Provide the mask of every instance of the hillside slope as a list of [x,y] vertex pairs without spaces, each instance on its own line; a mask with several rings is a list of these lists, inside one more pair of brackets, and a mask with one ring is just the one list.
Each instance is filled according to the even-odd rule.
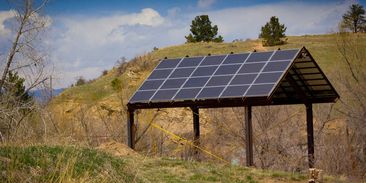
[[[212,54],[227,54],[231,52],[238,53],[256,50],[258,51],[273,50],[280,48],[284,49],[291,48],[300,48],[304,46],[308,49],[322,69],[329,77],[332,83],[337,83],[332,81],[332,74],[336,68],[331,66],[340,64],[340,56],[337,50],[337,37],[333,34],[327,35],[318,35],[292,36],[288,37],[288,43],[284,45],[271,47],[261,47],[261,40],[251,40],[242,42],[228,43],[203,43],[185,44],[177,46],[166,47],[150,53],[138,59],[132,60],[124,74],[118,76],[117,69],[113,69],[105,76],[103,76],[90,83],[80,86],[66,89],[62,94],[53,101],[53,104],[56,105],[67,102],[71,100],[83,103],[88,103],[101,102],[105,100],[111,100],[117,92],[113,91],[111,86],[111,82],[114,78],[118,77],[129,86],[128,90],[130,90],[126,99],[129,97],[147,76],[157,63],[159,59],[166,57],[170,58],[183,57],[187,55],[194,56]],[[360,40],[359,44],[366,46],[366,35],[360,34],[362,35],[358,35]]]

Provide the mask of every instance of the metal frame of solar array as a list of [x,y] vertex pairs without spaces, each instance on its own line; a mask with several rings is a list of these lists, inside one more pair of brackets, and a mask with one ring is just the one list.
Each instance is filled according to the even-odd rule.
[[[281,82],[275,92],[271,96],[272,100],[276,103],[280,102],[289,104],[294,103],[300,103],[304,101],[301,95],[297,92],[295,87],[299,88],[305,97],[308,102],[313,103],[322,103],[335,102],[339,97],[339,95],[334,88],[319,66],[309,52],[305,48],[304,47],[299,55],[293,63],[289,71],[287,76]],[[293,80],[292,84],[289,80]]]
[[211,107],[216,107],[210,105],[217,105],[222,108],[223,104],[217,104],[221,101],[228,101],[235,102],[226,104],[228,106],[239,106],[249,99],[255,101],[259,105],[263,100],[263,105],[269,105],[267,98],[273,95],[274,90],[278,88],[285,75],[290,72],[289,68],[293,67],[295,59],[306,49],[299,49],[283,50],[264,52],[255,52],[238,54],[220,55],[200,57],[188,57],[177,59],[165,59],[160,62],[150,75],[131,98],[128,105],[139,106],[142,108],[150,108],[159,107],[158,104],[165,104],[170,103],[175,105],[165,105],[160,107],[183,107],[197,103]]

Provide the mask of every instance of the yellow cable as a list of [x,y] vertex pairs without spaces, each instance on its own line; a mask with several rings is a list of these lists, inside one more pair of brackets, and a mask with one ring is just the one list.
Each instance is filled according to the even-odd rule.
[[194,147],[207,154],[213,157],[226,163],[230,164],[231,163],[222,158],[196,145],[190,141],[171,132],[154,123],[151,123],[151,126],[160,130],[164,132],[177,139],[178,139],[178,142],[182,142],[189,145]]

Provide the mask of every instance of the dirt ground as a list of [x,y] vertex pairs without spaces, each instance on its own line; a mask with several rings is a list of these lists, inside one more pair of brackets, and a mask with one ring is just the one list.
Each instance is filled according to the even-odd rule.
[[135,151],[130,148],[126,145],[115,141],[111,141],[102,144],[95,149],[101,150],[108,153],[112,154],[116,156],[138,156],[139,154]]

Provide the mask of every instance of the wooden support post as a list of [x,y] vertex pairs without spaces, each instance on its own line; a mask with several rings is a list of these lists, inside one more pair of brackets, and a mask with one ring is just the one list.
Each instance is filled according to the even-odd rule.
[[252,113],[252,108],[250,105],[245,107],[245,126],[246,144],[246,162],[247,166],[254,166],[253,153],[253,139],[252,122],[252,116],[251,111]]
[[313,118],[312,103],[307,103],[305,104],[306,108],[306,114],[307,128],[307,132],[308,150],[308,156],[309,168],[313,168],[314,166],[315,161],[314,156],[314,143],[313,126]]
[[[191,108],[193,115],[193,123],[194,135],[193,142],[195,146],[199,146],[200,144],[200,133],[199,116],[199,109],[197,107],[193,107]],[[199,151],[196,147],[194,151],[194,156],[196,160],[200,160],[199,153]]]
[[134,115],[134,110],[129,109],[127,112],[127,128],[128,142],[128,146],[133,149],[135,148],[135,132]]

